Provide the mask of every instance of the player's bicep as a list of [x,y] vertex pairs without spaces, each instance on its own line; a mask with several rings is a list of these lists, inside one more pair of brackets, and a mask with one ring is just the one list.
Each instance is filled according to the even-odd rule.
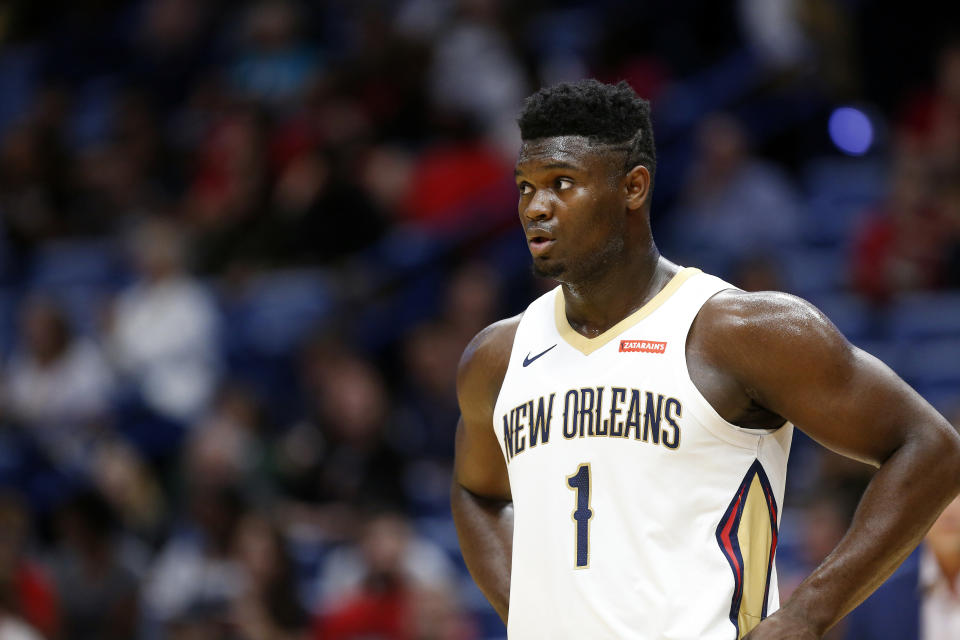
[[943,421],[937,412],[887,366],[871,355],[848,344],[846,353],[834,353],[824,359],[820,371],[799,369],[793,392],[787,391],[787,384],[767,391],[771,407],[817,441],[840,454],[878,466],[911,437],[910,429],[923,429],[926,425]]
[[456,432],[454,477],[456,482],[473,493],[489,498],[509,500],[511,495],[506,466],[491,424],[468,424],[462,416],[458,423]]
[[909,439],[947,426],[945,420],[912,389],[882,362],[850,344],[829,320],[809,303],[791,296],[767,296],[749,300],[734,324],[732,346],[738,353],[731,359],[742,383],[757,403],[790,421],[820,443],[844,455],[875,465],[880,464]]

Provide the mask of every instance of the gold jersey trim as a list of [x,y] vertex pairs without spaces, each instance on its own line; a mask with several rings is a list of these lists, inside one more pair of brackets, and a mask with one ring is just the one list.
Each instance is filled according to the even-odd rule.
[[585,355],[590,355],[651,314],[668,300],[679,288],[686,281],[691,277],[701,272],[699,268],[687,267],[677,272],[665,286],[652,298],[638,309],[601,334],[593,338],[589,338],[579,333],[570,325],[565,313],[565,302],[562,287],[557,288],[555,299],[555,322],[558,333],[568,344]]
[[743,592],[738,614],[740,639],[748,633],[762,621],[766,614],[770,574],[772,568],[771,559],[774,542],[773,524],[767,498],[759,473],[753,477],[746,494],[737,534],[743,561]]

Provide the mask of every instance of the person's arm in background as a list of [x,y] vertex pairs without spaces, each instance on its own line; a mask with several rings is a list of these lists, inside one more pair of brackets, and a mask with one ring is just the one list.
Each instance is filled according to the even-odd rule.
[[917,546],[934,520],[960,490],[960,436],[944,418],[878,359],[852,346],[824,316],[806,302],[784,294],[749,294],[724,292],[707,303],[695,323],[688,352],[693,349],[753,403],[793,422],[796,426],[829,449],[878,468],[863,495],[849,529],[835,549],[796,590],[780,610],[761,623],[746,637],[750,640],[818,638],[875,590]]
[[513,509],[507,469],[493,429],[493,411],[505,374],[519,317],[497,323],[481,332],[466,348],[458,369],[457,389],[461,415],[456,434],[454,473],[451,491],[451,506],[462,553],[468,569],[481,590],[506,624],[508,616],[513,526]]

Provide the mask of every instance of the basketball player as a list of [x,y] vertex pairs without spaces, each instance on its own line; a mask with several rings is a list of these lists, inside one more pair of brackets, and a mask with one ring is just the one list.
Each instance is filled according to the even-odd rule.
[[[649,213],[656,163],[648,105],[627,86],[586,81],[543,89],[529,98],[519,121],[523,141],[516,169],[520,217],[536,272],[561,284],[532,303],[524,313],[484,329],[466,349],[457,376],[462,417],[457,430],[452,506],[463,555],[474,578],[507,625],[511,639],[817,639],[877,587],[912,550],[942,509],[960,490],[960,437],[935,410],[878,360],[850,345],[821,313],[802,300],[781,293],[747,293],[697,269],[680,267],[661,257],[651,235]],[[779,609],[774,559],[793,424],[830,449],[878,467],[843,541]]]

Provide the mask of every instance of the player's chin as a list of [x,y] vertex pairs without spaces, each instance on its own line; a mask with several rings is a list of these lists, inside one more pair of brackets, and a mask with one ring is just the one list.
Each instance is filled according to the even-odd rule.
[[532,270],[535,275],[539,277],[555,279],[564,274],[566,271],[565,265],[561,262],[544,257],[534,258],[532,264]]

